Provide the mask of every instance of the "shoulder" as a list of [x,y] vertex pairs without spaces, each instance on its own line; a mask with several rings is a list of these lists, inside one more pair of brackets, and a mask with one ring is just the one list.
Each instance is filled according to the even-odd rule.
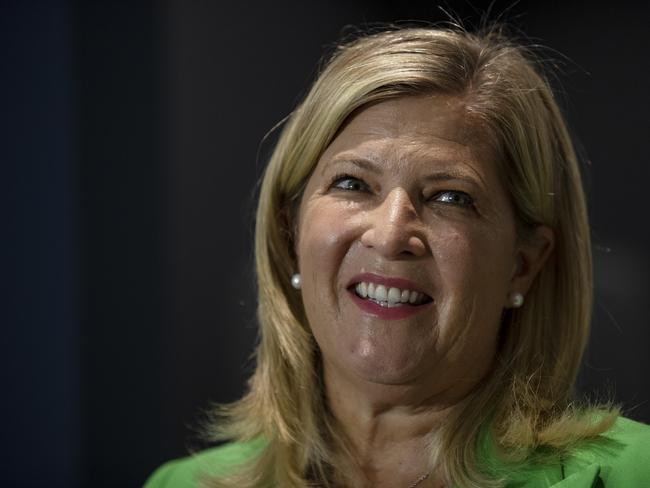
[[259,440],[241,443],[231,443],[205,450],[193,455],[183,458],[170,461],[161,466],[153,472],[144,484],[144,488],[195,488],[199,479],[203,476],[223,476],[231,473],[233,468],[253,458],[262,448],[264,443]]
[[612,427],[595,441],[583,443],[574,449],[567,461],[566,466],[569,472],[592,468],[597,468],[600,477],[605,487],[612,487],[621,488],[643,486],[650,478],[650,426],[620,416]]
[[624,417],[619,417],[613,427],[602,435],[607,438],[625,445],[631,446],[646,447],[650,446],[650,426]]
[[579,442],[559,457],[538,460],[530,459],[518,465],[498,464],[496,474],[502,478],[508,488],[636,488],[647,485],[650,478],[650,426],[625,418],[619,417],[611,428],[596,438]]

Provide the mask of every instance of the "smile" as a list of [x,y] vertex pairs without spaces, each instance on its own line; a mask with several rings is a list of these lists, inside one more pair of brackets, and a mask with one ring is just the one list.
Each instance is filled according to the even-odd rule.
[[352,300],[363,311],[380,318],[388,320],[403,319],[425,310],[434,301],[431,297],[422,291],[418,290],[419,286],[412,281],[400,278],[391,278],[369,273],[364,273],[353,278],[348,287]]
[[357,296],[361,298],[373,301],[379,305],[385,307],[399,307],[407,304],[414,305],[424,304],[427,299],[431,300],[428,296],[423,293],[406,289],[402,289],[395,287],[389,287],[371,282],[362,281],[356,284],[354,290]]

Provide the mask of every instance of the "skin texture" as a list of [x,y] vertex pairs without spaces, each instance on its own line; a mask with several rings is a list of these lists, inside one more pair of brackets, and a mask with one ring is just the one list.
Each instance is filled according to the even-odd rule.
[[[408,486],[427,470],[427,435],[454,405],[471,391],[492,368],[503,309],[510,306],[512,292],[525,293],[552,248],[552,231],[539,227],[535,245],[517,242],[513,209],[496,170],[493,154],[481,140],[479,126],[468,117],[462,99],[437,96],[401,98],[376,104],[354,114],[323,154],[307,184],[299,209],[296,250],[302,281],[302,298],[309,323],[322,354],[328,405],[348,436],[357,460],[345,483],[356,486]],[[433,300],[413,315],[399,320],[386,320],[361,309],[352,299],[349,286],[355,275],[366,272],[412,280]],[[434,476],[417,486],[433,486],[442,482]]]

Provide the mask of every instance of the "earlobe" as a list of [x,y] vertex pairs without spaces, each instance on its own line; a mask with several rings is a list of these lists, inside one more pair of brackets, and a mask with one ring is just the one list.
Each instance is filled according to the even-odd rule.
[[553,252],[555,240],[554,232],[550,227],[543,225],[538,225],[528,240],[519,245],[517,252],[515,270],[511,281],[511,292],[525,295],[534,281],[535,278],[546,263]]

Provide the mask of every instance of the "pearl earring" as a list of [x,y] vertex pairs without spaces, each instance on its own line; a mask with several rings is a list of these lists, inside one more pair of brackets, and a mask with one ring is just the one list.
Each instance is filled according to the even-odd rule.
[[513,308],[518,308],[522,306],[524,302],[524,295],[518,292],[515,292],[511,294],[511,304]]
[[291,284],[295,290],[296,288],[297,290],[301,288],[301,275],[298,273],[296,273],[292,275],[291,280]]

